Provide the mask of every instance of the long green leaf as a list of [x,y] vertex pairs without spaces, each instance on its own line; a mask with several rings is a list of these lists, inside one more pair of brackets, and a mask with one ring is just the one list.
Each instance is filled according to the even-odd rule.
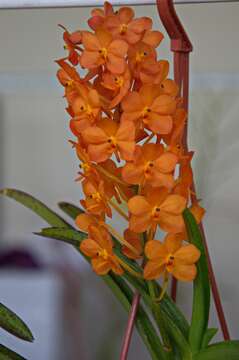
[[202,344],[202,348],[204,348],[208,346],[211,341],[218,331],[218,329],[216,328],[208,328],[205,333],[203,339]]
[[205,332],[207,329],[209,316],[210,304],[210,286],[208,272],[208,267],[206,255],[202,237],[200,230],[192,213],[187,209],[186,209],[183,214],[189,240],[193,244],[200,250],[201,254],[200,258],[197,264],[197,268],[198,272],[196,279],[194,280],[193,295],[193,304],[192,317],[190,331],[189,336],[189,340],[192,350],[196,353],[202,347],[202,343]]
[[47,222],[49,225],[57,227],[61,227],[72,228],[72,226],[66,222],[66,221],[53,211],[40,201],[32,196],[22,191],[14,189],[4,189],[0,191],[0,194],[8,197],[13,199],[31,210]]
[[7,307],[1,303],[0,304],[0,327],[17,337],[26,341],[33,342],[34,338],[30,330],[26,324],[11,310]]
[[196,360],[226,360],[224,359],[233,360],[238,360],[239,358],[239,341],[225,341],[227,342],[222,342],[211,345],[204,349],[199,352],[193,359]]
[[27,360],[12,350],[8,348],[1,344],[0,345],[0,359],[3,360]]
[[80,214],[85,212],[80,208],[73,204],[66,202],[59,202],[58,205],[62,211],[72,218],[74,220]]

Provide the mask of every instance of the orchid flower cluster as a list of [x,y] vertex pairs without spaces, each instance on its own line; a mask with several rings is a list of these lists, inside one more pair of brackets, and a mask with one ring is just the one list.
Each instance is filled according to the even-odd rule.
[[[56,75],[63,86],[67,105],[66,109],[70,117],[69,125],[75,139],[71,142],[81,163],[78,180],[82,185],[84,197],[80,202],[86,211],[76,217],[76,226],[89,236],[81,242],[80,249],[90,259],[94,271],[101,276],[111,271],[120,276],[126,271],[132,271],[124,260],[115,254],[114,247],[119,245],[123,256],[141,263],[143,276],[146,281],[163,277],[165,285],[170,274],[180,281],[193,281],[197,273],[196,263],[200,257],[200,252],[196,246],[187,242],[187,235],[182,214],[188,205],[198,224],[205,212],[196,200],[189,204],[190,194],[193,177],[191,166],[192,152],[187,152],[183,147],[182,140],[187,118],[187,114],[182,105],[178,87],[174,80],[168,78],[170,64],[165,60],[158,60],[156,50],[163,39],[163,34],[152,29],[152,20],[147,17],[136,18],[133,10],[129,7],[122,7],[115,12],[112,5],[106,2],[103,9],[94,9],[88,22],[91,31],[76,31],[71,33],[64,27],[63,37],[67,56],[56,61],[60,68]],[[116,211],[125,224],[125,230],[121,235],[107,221],[112,217],[112,210]],[[164,239],[158,239],[157,230],[161,230],[160,234],[164,233]]]

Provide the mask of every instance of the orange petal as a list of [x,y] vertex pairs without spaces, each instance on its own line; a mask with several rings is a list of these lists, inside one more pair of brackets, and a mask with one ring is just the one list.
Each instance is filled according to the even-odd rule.
[[176,104],[177,104],[173,97],[172,97],[168,95],[161,95],[155,99],[152,105],[152,111],[154,111],[159,113],[162,115],[169,115],[174,113],[176,109]]
[[132,20],[134,16],[134,12],[132,8],[128,7],[124,7],[120,8],[117,15],[118,15],[121,23],[123,24],[127,24]]
[[185,227],[184,222],[182,215],[171,215],[167,213],[163,213],[163,211],[159,218],[158,222],[161,229],[167,232],[176,233],[181,232],[183,231]]
[[182,239],[181,233],[177,234],[173,234],[169,233],[170,234],[167,234],[164,241],[165,243],[165,245],[168,251],[168,253],[174,254],[182,245],[182,240],[183,242],[184,238]]
[[121,74],[125,71],[126,63],[124,59],[115,55],[111,53],[111,54],[108,55],[107,61],[106,65],[108,70],[112,72],[114,74]]
[[140,216],[133,216],[135,215],[130,216],[129,226],[130,230],[131,230],[137,233],[140,233],[145,231],[150,227],[151,223],[151,217],[149,213],[147,213]]
[[131,163],[127,163],[122,169],[122,176],[123,180],[130,184],[141,184],[144,178],[144,168]]
[[86,256],[91,257],[97,256],[98,252],[102,249],[101,248],[98,243],[94,240],[90,238],[83,240],[80,245],[80,249]]
[[108,138],[105,133],[102,129],[96,126],[92,126],[83,131],[82,134],[83,138],[86,143],[91,144],[100,144],[104,142],[107,142]]
[[104,63],[104,60],[100,58],[100,56],[98,52],[96,52],[84,50],[80,58],[80,63],[83,68],[91,69],[100,65]]
[[148,261],[144,268],[144,278],[147,280],[151,280],[159,278],[163,272],[165,268],[165,266],[164,265],[160,265],[158,261]]
[[134,153],[135,149],[135,142],[129,141],[118,141],[118,146],[120,153],[121,156],[123,160],[129,161],[133,160]]
[[151,209],[151,208],[145,197],[138,195],[135,196],[129,200],[128,205],[129,211],[134,215],[138,216],[146,213],[150,211]]
[[81,214],[76,217],[75,222],[76,226],[81,230],[85,232],[88,232],[89,226],[95,223],[96,223],[95,219],[91,216],[87,214]]
[[187,200],[183,197],[179,195],[176,195],[172,194],[174,195],[169,195],[160,206],[161,210],[171,213],[176,215],[182,213],[183,210],[185,209]]
[[90,32],[86,31],[85,30],[82,34],[82,42],[85,48],[86,49],[90,51],[95,52],[99,50],[100,49],[100,45],[99,41],[95,35]]
[[123,111],[127,112],[134,112],[141,111],[143,107],[141,101],[141,99],[139,93],[135,92],[131,92],[122,102],[122,107]]
[[163,154],[155,161],[155,164],[158,170],[163,173],[168,173],[173,171],[174,170],[178,160],[178,158],[175,154],[168,152]]
[[106,161],[112,154],[114,150],[114,149],[110,147],[108,143],[106,141],[106,143],[95,145],[89,145],[88,148],[88,153],[91,160],[92,161],[94,161],[98,163]]
[[120,58],[124,58],[127,53],[128,49],[128,45],[125,41],[121,40],[113,40],[108,49],[109,54],[113,54],[115,56]]
[[158,259],[158,261],[161,261],[166,258],[168,254],[166,246],[163,244],[158,240],[151,240],[147,242],[144,250],[145,254],[149,260],[154,260]]
[[195,265],[180,265],[173,268],[172,275],[176,278],[181,281],[185,281],[187,282],[191,281],[195,279],[197,274],[197,269]]
[[94,271],[99,275],[106,275],[111,269],[111,267],[110,262],[99,257],[100,258],[96,258],[92,259],[91,263]]
[[131,22],[129,25],[129,29],[136,33],[140,33],[146,30],[149,30],[152,26],[152,20],[150,18],[146,17],[143,17],[136,19],[132,21]]
[[170,133],[172,129],[173,125],[173,121],[171,116],[169,115],[160,115],[156,113],[151,113],[147,122],[146,123],[149,128],[153,133],[158,134],[162,134],[162,135]]
[[184,264],[189,265],[194,263],[197,262],[200,257],[200,252],[193,244],[189,244],[189,245],[182,246],[181,248],[176,251],[174,255],[177,262],[180,261],[180,264]]
[[156,31],[148,30],[150,31],[146,31],[142,41],[147,44],[155,48],[158,47],[162,40],[163,40],[164,36],[161,32],[157,31]]

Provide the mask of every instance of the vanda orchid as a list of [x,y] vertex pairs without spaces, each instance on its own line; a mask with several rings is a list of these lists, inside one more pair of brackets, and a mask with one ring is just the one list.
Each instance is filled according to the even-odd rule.
[[[140,301],[135,316],[135,324],[153,360],[234,360],[239,359],[239,341],[230,341],[209,345],[217,330],[208,327],[210,292],[207,260],[199,226],[205,212],[194,192],[191,162],[194,154],[184,148],[183,137],[187,120],[187,113],[182,104],[177,83],[169,77],[169,62],[157,57],[157,49],[164,37],[160,31],[154,30],[152,20],[146,16],[137,18],[130,7],[122,7],[117,11],[106,1],[103,9],[94,9],[88,22],[90,30],[78,30],[71,32],[62,25],[65,55],[56,61],[58,66],[57,77],[62,87],[72,136],[69,141],[76,156],[79,172],[76,180],[83,193],[83,198],[78,199],[79,206],[64,202],[59,204],[61,209],[75,221],[75,228],[36,199],[25,193],[11,189],[2,190],[3,194],[13,198],[31,209],[48,222],[50,227],[42,230],[38,235],[71,243],[90,264],[93,270],[107,284],[128,313],[136,297]],[[167,292],[172,279],[181,282],[193,283],[194,296],[190,323]],[[117,217],[117,231],[111,224],[111,219]],[[137,359],[137,353],[132,358]]]

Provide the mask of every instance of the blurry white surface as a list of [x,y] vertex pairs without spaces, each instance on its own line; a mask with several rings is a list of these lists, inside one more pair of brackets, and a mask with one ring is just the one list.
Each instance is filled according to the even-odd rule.
[[58,295],[60,283],[58,277],[49,272],[37,272],[11,271],[1,271],[0,289],[1,297],[1,302],[6,305],[23,319],[32,331],[35,339],[33,344],[19,340],[0,328],[1,343],[16,351],[30,360],[57,360],[57,342],[59,334],[59,299]]

